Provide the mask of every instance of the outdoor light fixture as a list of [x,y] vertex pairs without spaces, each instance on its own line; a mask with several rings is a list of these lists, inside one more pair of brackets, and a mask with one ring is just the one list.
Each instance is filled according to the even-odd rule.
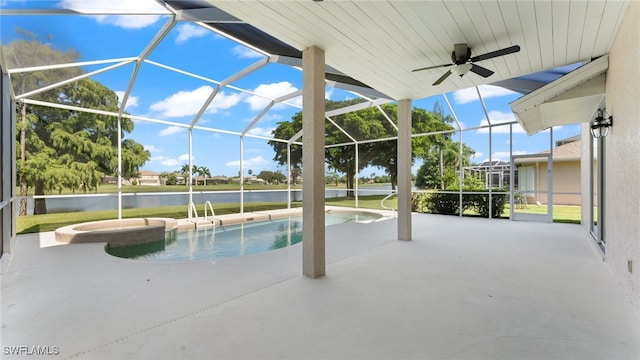
[[613,126],[612,125],[613,119],[604,109],[598,109],[598,114],[595,118],[591,123],[591,133],[594,138],[599,138],[606,137],[609,131],[609,127]]
[[452,73],[453,73],[461,77],[462,77],[469,72],[472,67],[472,64],[468,63],[464,63],[466,64],[459,64],[452,68]]

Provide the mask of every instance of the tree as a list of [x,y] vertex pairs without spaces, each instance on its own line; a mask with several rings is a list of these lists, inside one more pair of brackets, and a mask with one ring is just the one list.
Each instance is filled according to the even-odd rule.
[[[302,117],[301,113],[298,113],[293,116],[291,121],[278,122],[276,127],[272,132],[274,138],[288,140],[292,138],[296,133],[302,129]],[[277,162],[280,165],[286,166],[288,157],[287,152],[288,147],[287,143],[276,141],[269,141],[268,144],[274,149],[275,153],[273,160]],[[290,147],[290,157],[291,167],[293,168],[302,166],[302,146],[293,143]]]
[[[17,30],[32,40],[19,40],[10,43],[2,48],[8,68],[14,68],[29,67],[46,64],[69,63],[76,61],[79,57],[77,53],[73,51],[64,52],[57,51],[34,40],[35,35]],[[17,124],[19,161],[17,165],[17,174],[21,197],[19,209],[19,215],[27,215],[27,202],[26,198],[28,186],[26,169],[25,165],[27,160],[27,137],[36,141],[32,130],[37,119],[28,113],[26,104],[20,102],[15,106],[20,120]],[[33,73],[20,73],[12,75],[15,94],[22,94],[46,85],[53,84],[80,74],[80,70],[71,68],[54,71],[41,71]],[[42,100],[42,94],[37,94],[35,98]]]
[[[64,189],[88,191],[96,189],[105,174],[117,175],[117,162],[118,120],[112,116],[40,106],[22,104],[16,108],[20,119],[18,137],[20,161],[17,168],[22,196],[26,194],[28,187],[33,187],[35,196],[54,190],[60,192]],[[118,97],[113,91],[90,79],[83,79],[33,96],[40,100],[114,112],[118,111]],[[19,40],[8,44],[3,50],[11,68],[35,65],[39,63],[65,63],[75,61],[79,56],[73,51],[64,53],[36,41]],[[68,71],[49,70],[25,73],[17,80],[18,93],[56,83],[80,72],[80,70]],[[125,139],[122,143],[123,177],[135,177],[139,172],[139,168],[150,158],[150,153],[132,139]],[[34,215],[46,213],[45,199],[35,199]],[[133,130],[133,122],[127,118],[121,118],[122,136]],[[26,215],[26,207],[21,204],[20,214]]]
[[173,172],[170,173],[166,172],[162,172],[159,176],[160,176],[160,178],[164,180],[165,185],[176,185],[177,183],[177,177],[175,173]]
[[[276,128],[272,132],[273,136],[278,139],[291,140],[302,128],[302,112],[298,112],[292,116],[290,121],[279,122]],[[299,177],[300,177],[303,165],[302,162],[302,147],[293,143],[290,147],[291,178],[292,183],[296,184]],[[287,152],[288,144],[280,141],[268,141],[269,145],[271,145],[275,153],[273,160],[280,165],[287,165]],[[358,103],[362,100],[355,99],[351,100],[338,102],[327,100],[325,104],[326,111]],[[327,136],[334,134],[337,129],[327,122],[325,126]],[[338,150],[331,151],[336,155],[340,154]],[[298,140],[303,141],[304,135]],[[346,141],[351,141],[345,136]],[[327,143],[331,142],[328,138]]]
[[[475,154],[474,150],[465,144],[460,147],[460,142],[453,142],[451,138],[450,134],[438,134],[434,136],[431,147],[425,149],[424,161],[418,172],[415,186],[442,190],[459,186],[457,173],[460,168],[471,164],[470,158]],[[450,115],[445,115],[439,103],[435,103],[432,113],[442,123],[452,124],[453,120]]]
[[[389,176],[393,191],[397,182],[397,140],[391,140],[389,141],[371,143],[372,150],[376,155],[372,161],[372,165],[384,169]],[[446,121],[421,108],[413,108],[411,116],[412,118],[412,133],[417,134],[423,134],[442,131],[449,131],[453,129]],[[450,138],[450,134],[437,134],[439,135],[412,137],[412,162],[417,158],[423,158],[440,138]],[[397,105],[385,104],[382,108],[392,120],[397,125]],[[391,126],[388,121],[382,123],[387,127]]]
[[[346,184],[348,189],[353,189],[355,173],[371,165],[384,169],[389,175],[393,190],[397,181],[397,140],[392,140],[377,142],[364,142],[358,144],[358,169],[356,169],[355,158],[356,148],[351,144],[353,140],[362,141],[396,136],[397,112],[397,106],[392,104],[386,104],[381,107],[384,113],[375,108],[369,108],[332,117],[333,122],[350,135],[348,135],[330,122],[325,123],[325,138],[327,144],[347,144],[325,148],[325,161],[331,169],[346,174]],[[412,133],[425,133],[454,130],[447,122],[452,120],[446,117],[438,116],[419,108],[414,108],[412,112]],[[412,137],[412,159],[425,156],[434,143],[442,138],[451,138],[449,134],[442,134],[434,136]],[[273,132],[275,137],[288,139],[302,129],[302,113],[296,113],[291,121],[278,123],[278,127]],[[271,141],[270,144],[276,153],[273,159],[281,164],[286,164],[286,143]],[[326,101],[325,108],[329,110],[340,108],[358,103],[358,99],[347,101]],[[302,159],[291,154],[291,165],[300,163]],[[353,192],[348,190],[347,196],[353,196]]]
[[206,184],[207,177],[211,177],[211,173],[208,167],[203,166],[201,167],[197,167],[197,173],[202,176],[203,176],[204,180],[204,185],[206,186],[207,182]]
[[279,172],[275,172],[266,170],[262,170],[256,177],[265,181],[265,183],[277,183],[275,184],[282,182],[286,180],[286,176],[283,174]]
[[291,176],[290,174],[292,184],[296,185],[298,182],[298,178],[302,176],[302,170],[300,167],[296,166],[294,167],[292,167],[291,172]]
[[[195,165],[193,165],[190,172],[189,164],[183,164],[180,169],[179,171],[185,180],[185,184],[192,184],[194,180],[189,177],[191,171],[191,173],[192,177],[198,173],[198,167]],[[189,181],[186,180],[188,179]]]
[[434,148],[423,158],[424,162],[418,170],[415,184],[417,187],[443,190],[455,187],[459,187],[457,172],[462,164],[462,168],[471,164],[470,158],[476,153],[468,146],[462,143],[462,153],[460,157],[460,142],[450,142],[442,147]]

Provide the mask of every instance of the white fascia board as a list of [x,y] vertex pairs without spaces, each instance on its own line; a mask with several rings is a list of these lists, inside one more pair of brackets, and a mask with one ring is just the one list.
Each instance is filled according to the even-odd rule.
[[608,56],[605,55],[550,83],[529,94],[522,97],[509,104],[518,121],[529,136],[545,129],[555,126],[590,121],[597,108],[603,103],[605,95],[605,73],[608,68]]

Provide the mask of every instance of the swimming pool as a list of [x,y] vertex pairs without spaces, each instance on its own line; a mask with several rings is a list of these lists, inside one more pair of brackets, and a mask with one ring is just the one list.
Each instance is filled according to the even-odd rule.
[[[133,259],[151,261],[188,261],[209,260],[253,254],[277,249],[293,245],[302,240],[302,217],[288,217],[274,220],[247,222],[241,224],[202,228],[197,230],[180,231],[172,233],[167,233],[167,238],[163,241],[142,246],[131,246],[107,249],[108,253],[115,256]],[[349,222],[368,222],[381,218],[381,215],[375,213],[346,211],[325,213],[325,226]]]

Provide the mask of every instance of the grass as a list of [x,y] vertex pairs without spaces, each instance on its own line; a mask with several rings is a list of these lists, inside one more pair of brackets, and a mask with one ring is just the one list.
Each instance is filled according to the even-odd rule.
[[[60,213],[37,215],[19,216],[17,220],[16,230],[18,234],[52,231],[60,227],[73,224],[85,222],[111,219],[115,219],[118,215],[117,210],[107,210],[103,211],[81,212]],[[187,205],[179,205],[177,206],[170,206],[150,208],[123,209],[122,214],[123,218],[150,217],[163,217],[179,219],[188,218]],[[276,202],[264,202],[260,203],[246,203],[243,209],[247,212],[269,210],[286,208],[286,203]],[[240,209],[238,203],[230,203],[228,204],[215,204],[213,207],[216,214],[220,215],[234,213],[238,213]],[[198,214],[204,214],[204,205],[196,206]],[[292,207],[300,207],[298,203],[292,203]]]
[[[553,221],[561,223],[575,223],[579,224],[581,221],[581,206],[553,205]],[[520,213],[539,214],[543,215],[547,213],[547,205],[529,205],[524,209],[516,209],[516,211]],[[509,215],[509,206],[510,205],[506,204],[503,216],[508,217]]]
[[[384,209],[379,202],[388,195],[369,195],[367,196],[360,196],[358,202],[358,206],[362,208],[377,209]],[[327,205],[338,206],[351,207],[355,207],[355,198],[339,197],[334,198],[328,198],[324,200]],[[392,197],[384,202],[384,205],[387,207],[397,209],[397,197]]]

